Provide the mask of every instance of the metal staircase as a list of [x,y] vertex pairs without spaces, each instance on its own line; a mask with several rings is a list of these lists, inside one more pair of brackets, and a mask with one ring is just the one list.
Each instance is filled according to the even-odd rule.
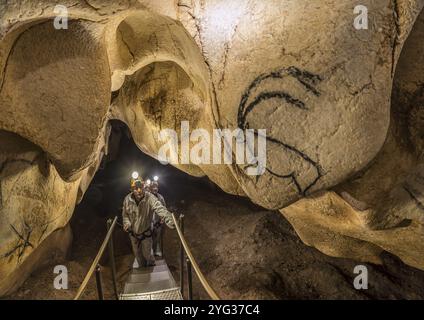
[[125,284],[124,289],[119,298],[121,300],[183,300],[180,290],[175,281],[165,261],[166,260],[156,260],[156,265],[152,267],[133,269],[130,274]]
[[183,217],[185,216],[181,214],[178,219],[172,214],[173,221],[180,241],[180,286],[177,285],[165,261],[166,260],[156,260],[156,265],[152,267],[142,268],[133,268],[125,284],[123,293],[118,294],[113,238],[113,233],[117,224],[117,218],[107,220],[107,226],[108,230],[100,248],[80,286],[73,300],[80,299],[86,288],[89,281],[93,274],[95,274],[98,296],[99,300],[104,300],[100,261],[107,247],[109,251],[109,259],[111,270],[113,288],[115,299],[124,300],[183,300],[182,292],[184,292],[184,260],[186,263],[188,285],[188,298],[190,301],[193,297],[192,278],[192,267],[201,283],[211,299],[219,300],[219,297],[207,281],[194,258],[184,236]]

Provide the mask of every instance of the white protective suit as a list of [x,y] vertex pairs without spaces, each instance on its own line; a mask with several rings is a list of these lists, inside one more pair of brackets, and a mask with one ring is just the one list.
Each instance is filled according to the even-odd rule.
[[[161,218],[163,218],[166,225],[171,228],[175,228],[171,214],[154,195],[146,191],[144,196],[137,205],[137,203],[132,193],[126,196],[124,200],[122,214],[124,227],[128,227],[134,234],[140,234],[151,229],[151,226],[154,214],[156,214]],[[151,252],[152,246],[152,238],[148,237],[140,242],[134,236],[130,235],[130,238],[133,252],[137,260],[139,266],[146,266],[154,264],[154,257]]]

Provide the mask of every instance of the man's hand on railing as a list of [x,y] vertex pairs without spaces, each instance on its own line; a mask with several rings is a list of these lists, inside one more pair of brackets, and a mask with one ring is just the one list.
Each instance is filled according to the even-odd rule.
[[175,229],[174,219],[172,217],[174,214],[174,212],[170,212],[171,214],[170,222],[167,223],[167,226],[171,229]]

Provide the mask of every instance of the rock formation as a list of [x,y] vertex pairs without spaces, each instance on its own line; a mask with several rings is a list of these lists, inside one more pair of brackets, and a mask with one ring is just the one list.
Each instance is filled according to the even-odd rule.
[[380,250],[390,251],[412,266],[423,269],[424,180],[423,165],[424,78],[423,67],[424,0],[366,0],[370,21],[368,30],[357,30],[353,27],[355,0],[330,0],[319,4],[306,0],[263,1],[181,0],[177,1],[125,0],[65,0],[60,3],[68,9],[68,29],[55,29],[56,1],[22,1],[0,2],[0,241],[0,296],[8,293],[21,283],[31,270],[25,265],[45,243],[63,249],[67,241],[51,241],[67,224],[76,204],[82,197],[108,148],[111,119],[123,120],[140,149],[156,158],[163,142],[157,137],[162,129],[169,128],[179,132],[181,121],[189,121],[191,129],[267,129],[267,163],[265,175],[250,176],[242,164],[181,164],[176,166],[194,176],[206,175],[226,192],[248,197],[254,202],[269,209],[280,209],[305,242],[328,254],[377,262]]

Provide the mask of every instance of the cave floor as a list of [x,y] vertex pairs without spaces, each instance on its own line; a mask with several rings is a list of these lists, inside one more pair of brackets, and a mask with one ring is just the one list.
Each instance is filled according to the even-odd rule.
[[[359,291],[353,288],[354,272],[355,266],[362,263],[348,259],[332,258],[302,243],[291,226],[278,212],[268,211],[258,207],[243,199],[231,196],[209,186],[184,191],[184,196],[178,195],[170,202],[176,211],[185,215],[185,232],[187,240],[202,270],[215,290],[223,299],[424,299],[424,272],[407,266],[394,257],[386,253],[383,254],[384,265],[364,264],[368,267],[369,279],[369,289]],[[54,273],[53,268],[56,263],[35,272],[16,293],[7,299],[72,299],[99,247],[106,232],[106,218],[98,213],[96,208],[83,202],[76,210],[71,222],[74,235],[74,240],[69,259],[60,263],[68,266],[69,276],[69,290],[57,290],[53,288]],[[133,260],[127,235],[119,230],[115,233],[115,249],[117,258],[118,286],[121,291],[128,276]],[[177,282],[179,281],[179,242],[175,231],[167,229],[164,236],[164,252],[167,263]],[[106,300],[113,298],[110,274],[106,258],[101,262],[104,267],[102,275]],[[194,299],[206,299],[207,297],[197,278],[193,276]],[[82,299],[97,299],[97,293],[93,276]]]

